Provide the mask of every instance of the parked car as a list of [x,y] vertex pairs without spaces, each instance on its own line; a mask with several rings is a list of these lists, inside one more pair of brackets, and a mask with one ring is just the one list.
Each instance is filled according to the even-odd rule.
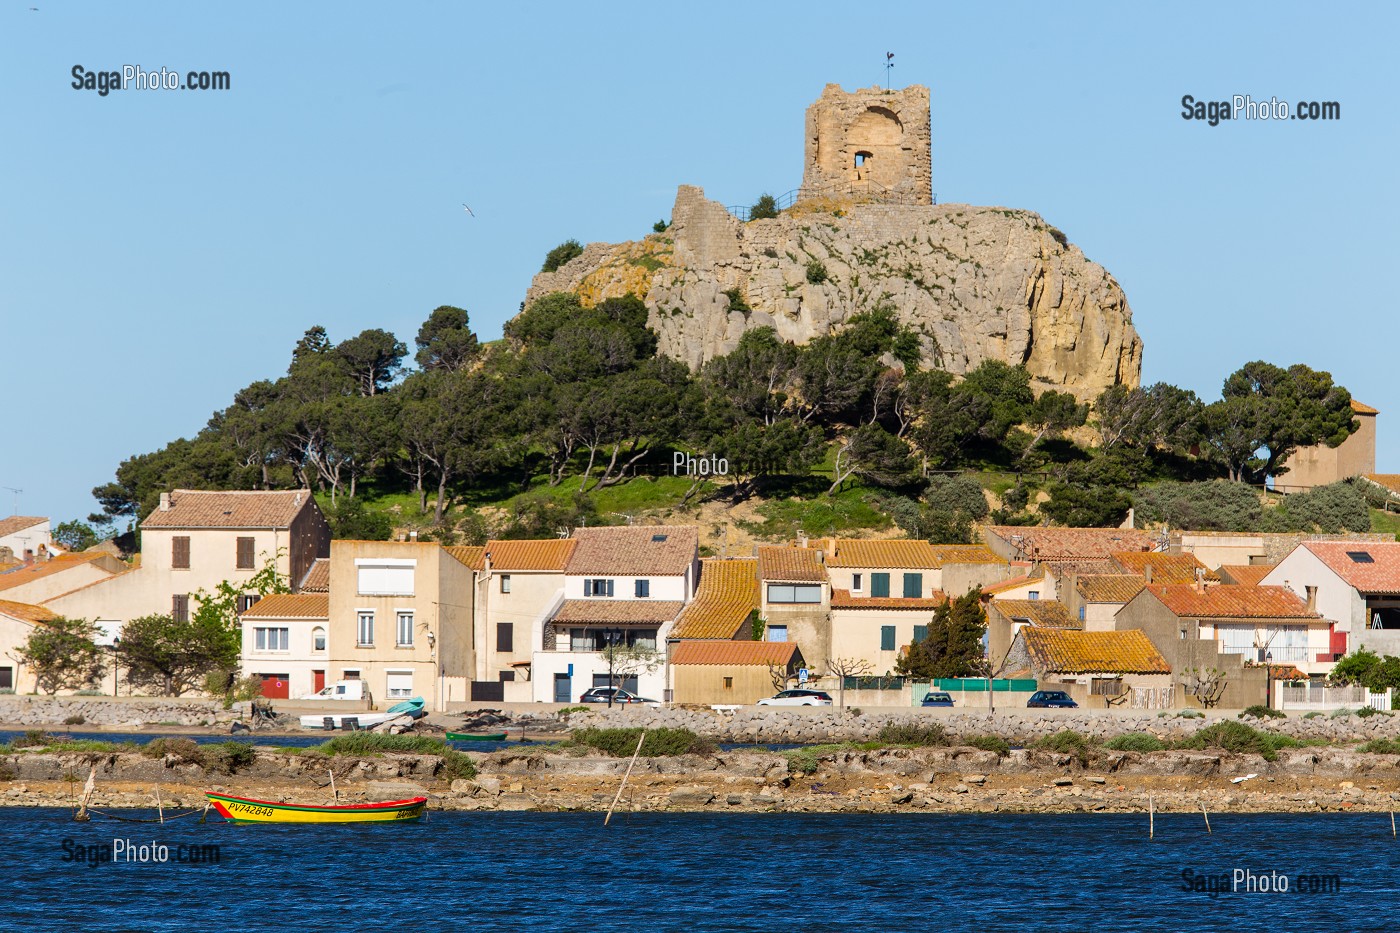
[[1078,704],[1064,691],[1051,690],[1049,691],[1036,691],[1027,702],[1027,708],[1077,708]]
[[950,694],[946,692],[936,691],[931,691],[926,695],[921,704],[924,707],[953,707],[955,704]]
[[756,705],[773,706],[832,706],[833,702],[829,694],[823,691],[804,689],[783,690],[774,696],[758,700]]
[[608,704],[610,695],[614,704],[644,704],[654,706],[659,706],[658,701],[638,696],[622,688],[604,687],[596,687],[586,690],[580,697],[580,703],[595,703]]

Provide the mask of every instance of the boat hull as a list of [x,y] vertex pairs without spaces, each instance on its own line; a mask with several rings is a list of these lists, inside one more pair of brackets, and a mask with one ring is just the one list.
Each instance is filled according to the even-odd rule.
[[205,795],[215,810],[227,820],[238,823],[339,823],[362,822],[396,822],[416,820],[422,817],[426,806],[427,797],[418,797],[395,801],[364,804],[330,806],[302,805],[237,797],[209,792]]
[[455,741],[472,742],[505,741],[507,737],[505,733],[477,734],[449,732],[445,735],[448,740]]

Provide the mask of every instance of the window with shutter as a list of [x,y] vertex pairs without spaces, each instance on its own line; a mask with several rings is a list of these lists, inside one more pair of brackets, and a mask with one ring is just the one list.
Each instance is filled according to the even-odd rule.
[[904,598],[919,598],[922,594],[922,573],[905,573],[903,576],[903,594]]
[[891,625],[883,625],[880,631],[880,650],[891,651],[895,650],[896,634],[895,626]]
[[636,598],[649,598],[649,579],[635,579],[634,594]]
[[189,616],[189,598],[188,594],[176,594],[172,596],[172,617],[175,622],[188,622]]
[[913,629],[913,643],[921,643],[927,639],[928,631],[928,626],[924,625],[915,625]]
[[236,569],[245,570],[254,569],[254,537],[237,537],[236,542]]
[[870,581],[871,593],[871,597],[889,597],[890,593],[890,573],[872,573]]
[[173,536],[172,541],[172,569],[190,569],[190,536]]
[[513,623],[499,623],[497,627],[497,642],[496,651],[504,653],[509,653],[513,652]]

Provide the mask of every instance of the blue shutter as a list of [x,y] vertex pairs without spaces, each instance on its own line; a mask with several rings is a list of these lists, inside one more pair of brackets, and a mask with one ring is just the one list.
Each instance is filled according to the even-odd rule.
[[612,598],[614,595],[614,580],[608,579],[606,582],[606,593],[607,597]]
[[928,626],[924,625],[915,625],[913,631],[913,639],[914,643],[920,643],[926,640],[928,632]]
[[881,650],[891,651],[896,649],[896,631],[895,626],[891,625],[881,626]]
[[872,597],[888,597],[890,592],[890,573],[872,573],[870,583]]
[[919,598],[922,594],[922,573],[905,573],[903,577],[903,596],[906,598]]

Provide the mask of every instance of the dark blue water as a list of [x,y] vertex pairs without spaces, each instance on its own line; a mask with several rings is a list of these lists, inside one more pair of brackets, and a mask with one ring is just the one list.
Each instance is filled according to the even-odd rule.
[[[1214,835],[1206,835],[1199,815],[1158,815],[1156,840],[1147,840],[1145,815],[953,815],[653,814],[620,816],[604,829],[601,814],[432,813],[424,823],[311,827],[265,825],[72,823],[63,809],[0,809],[0,928],[9,931],[402,931],[586,930],[592,933],[674,931],[897,931],[1160,930],[1177,932],[1226,930],[1391,931],[1400,908],[1399,849],[1386,814],[1306,815],[1213,815]],[[1288,893],[1194,893],[1183,890],[1183,871],[1227,877],[1236,868],[1290,875]],[[110,851],[114,838],[167,845],[172,861],[165,863],[66,863],[63,843]],[[219,845],[218,864],[175,864],[177,845]],[[1303,874],[1339,874],[1338,893],[1302,894]]]

